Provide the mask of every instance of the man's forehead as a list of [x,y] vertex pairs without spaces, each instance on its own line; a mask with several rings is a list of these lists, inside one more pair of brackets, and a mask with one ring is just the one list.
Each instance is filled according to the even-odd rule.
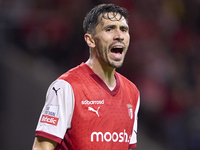
[[106,21],[116,21],[125,22],[127,25],[127,21],[124,17],[124,15],[123,17],[120,13],[114,12],[108,12],[110,13],[105,13],[100,15],[99,18],[99,23],[104,23]]

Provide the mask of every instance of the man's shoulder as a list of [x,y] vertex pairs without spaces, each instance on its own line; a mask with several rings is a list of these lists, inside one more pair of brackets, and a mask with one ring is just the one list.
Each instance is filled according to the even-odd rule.
[[81,71],[79,67],[79,66],[76,67],[71,69],[64,73],[59,77],[57,78],[60,79],[70,82],[68,81],[75,80],[78,76],[80,73],[81,75]]
[[83,79],[87,78],[88,73],[85,69],[85,64],[81,63],[83,64],[77,66],[73,68],[61,75],[58,79],[61,79],[66,81],[70,83],[79,82],[81,81],[79,80],[85,80]]

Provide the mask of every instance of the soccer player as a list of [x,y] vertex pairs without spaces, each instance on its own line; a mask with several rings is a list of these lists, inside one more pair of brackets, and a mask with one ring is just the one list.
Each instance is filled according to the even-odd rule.
[[140,101],[139,92],[135,85],[123,76],[115,71],[117,68],[121,67],[130,42],[129,29],[126,10],[113,4],[102,4],[93,8],[86,16],[83,25],[85,32],[84,38],[90,49],[90,56],[87,62],[83,63],[63,74],[51,84],[47,92],[45,104],[40,116],[36,130],[36,135],[33,147],[34,150],[81,150],[126,150],[136,148],[137,121],[137,117]]

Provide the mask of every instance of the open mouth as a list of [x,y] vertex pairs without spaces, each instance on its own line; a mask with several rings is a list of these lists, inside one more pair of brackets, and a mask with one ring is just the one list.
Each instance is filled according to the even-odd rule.
[[112,48],[111,51],[113,53],[118,53],[122,54],[123,50],[123,47],[121,46],[116,46]]

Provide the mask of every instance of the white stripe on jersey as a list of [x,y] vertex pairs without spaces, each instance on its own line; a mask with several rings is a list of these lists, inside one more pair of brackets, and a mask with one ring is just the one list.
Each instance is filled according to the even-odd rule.
[[135,111],[135,117],[134,122],[132,135],[130,140],[130,144],[134,144],[137,143],[137,133],[138,119],[138,114],[140,102],[140,97],[139,95],[137,105]]

